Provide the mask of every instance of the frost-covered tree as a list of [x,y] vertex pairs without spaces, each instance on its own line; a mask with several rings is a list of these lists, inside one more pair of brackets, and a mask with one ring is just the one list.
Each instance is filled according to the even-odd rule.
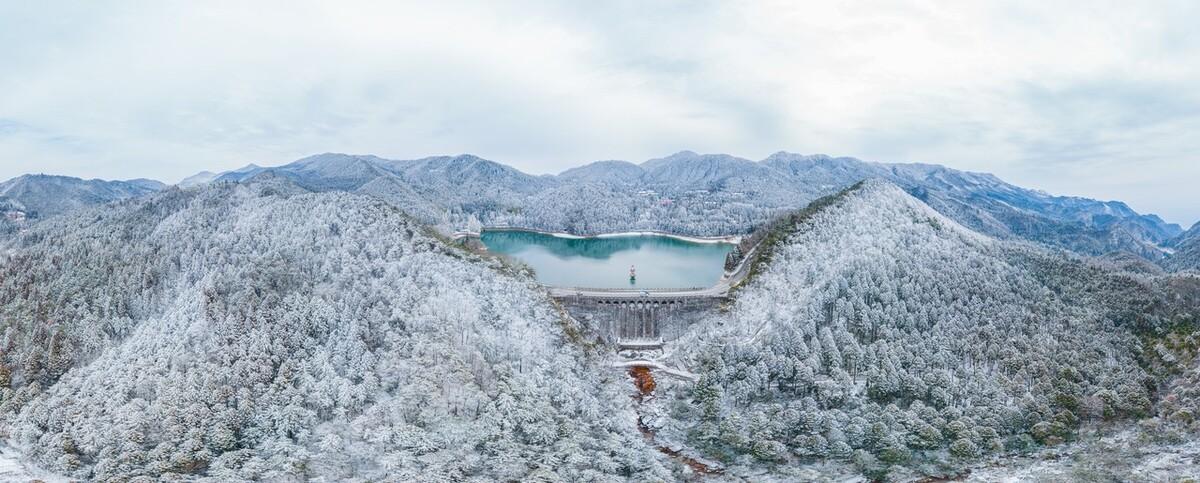
[[178,190],[51,219],[11,239],[0,265],[0,431],[37,463],[58,472],[89,480],[167,479],[182,475],[221,481],[257,479],[475,480],[655,480],[671,476],[637,431],[621,375],[598,370],[595,356],[569,341],[576,328],[524,272],[448,247],[395,207],[369,197],[339,193],[310,193],[284,180],[265,177],[246,184],[219,183],[199,189]]
[[[700,369],[700,382],[691,388],[679,386],[672,397],[702,405],[701,412],[677,411],[663,432],[687,438],[712,457],[734,461],[743,454],[767,463],[850,456],[869,476],[880,477],[888,465],[904,465],[949,454],[963,461],[1006,448],[1027,447],[1026,440],[1051,445],[1070,439],[1085,415],[1100,411],[1110,419],[1140,418],[1149,414],[1153,376],[1142,366],[1140,338],[1184,314],[1193,318],[1197,304],[1178,301],[1168,287],[1178,279],[1130,274],[1095,261],[1022,243],[994,240],[956,224],[890,183],[873,179],[784,220],[783,234],[770,245],[747,285],[738,289],[731,309],[702,321],[674,345],[679,364]],[[786,425],[761,427],[752,440],[782,442],[789,451],[762,451],[736,438],[708,438],[707,429],[763,419],[788,421]]]

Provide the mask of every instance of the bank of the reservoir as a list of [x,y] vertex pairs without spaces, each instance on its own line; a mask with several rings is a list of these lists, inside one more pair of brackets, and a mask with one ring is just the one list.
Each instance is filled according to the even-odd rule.
[[[487,227],[482,229],[482,232],[494,231],[510,231],[534,233],[569,239],[590,239],[653,236],[665,237],[693,243],[721,243],[735,245],[739,243],[743,237],[739,235],[717,236],[709,237],[685,235],[662,231],[649,230],[618,232],[589,235],[580,235],[568,233],[519,227]],[[482,233],[467,231],[460,231],[453,234],[453,238],[480,237]]]
[[647,231],[582,236],[536,230],[505,228],[487,228],[479,236],[483,245],[491,252],[512,257],[532,266],[541,284],[558,287],[571,287],[643,289],[690,288],[708,287],[716,284],[724,273],[725,258],[733,248],[737,237],[721,238],[693,237]]

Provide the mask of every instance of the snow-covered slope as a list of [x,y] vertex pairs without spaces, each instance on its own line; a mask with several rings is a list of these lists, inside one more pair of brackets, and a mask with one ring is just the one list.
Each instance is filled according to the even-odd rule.
[[210,171],[202,171],[200,172],[182,179],[177,185],[184,188],[202,185],[209,183],[221,175]]
[[989,174],[965,172],[934,165],[869,163],[852,158],[778,152],[759,162],[722,154],[701,154],[685,151],[637,165],[620,161],[597,162],[553,176],[534,177],[507,166],[470,155],[445,156],[406,161],[327,153],[275,168],[250,168],[223,174],[216,179],[236,181],[270,170],[313,189],[354,191],[377,179],[393,177],[423,199],[420,217],[428,223],[447,223],[461,229],[473,217],[488,225],[509,225],[585,234],[648,229],[703,235],[746,233],[785,211],[801,208],[814,199],[837,192],[861,180],[875,177],[888,179],[947,216],[968,227],[994,237],[1032,240],[1092,255],[1124,250],[1155,261],[1165,254],[1159,245],[1183,231],[1153,215],[1141,215],[1122,203],[1050,195],[1008,184]]
[[12,211],[22,212],[26,218],[46,218],[80,208],[118,200],[143,196],[161,190],[165,185],[157,181],[142,179],[124,181],[86,180],[66,176],[38,175],[31,174],[13,178],[0,184],[0,213]]
[[610,160],[608,161],[598,161],[579,167],[569,169],[559,174],[558,178],[575,182],[588,183],[633,184],[639,183],[646,171],[638,165],[624,161]]
[[208,171],[202,171],[183,180],[178,184],[182,187],[187,187],[203,185],[217,180],[228,181],[242,181],[266,169],[255,164],[251,163],[241,168],[215,173]]
[[669,478],[657,453],[645,445],[629,411],[623,382],[594,367],[594,358],[571,341],[577,331],[528,275],[447,247],[392,205],[360,195],[309,192],[282,176],[262,172],[246,184],[218,183],[50,219],[11,240],[0,268],[0,332],[4,333],[0,372],[0,433],[34,462],[50,470],[88,480],[195,477],[212,479],[429,481],[434,480],[659,480]]
[[1191,270],[1195,270],[1200,271],[1200,223],[1196,223],[1191,229],[1169,242],[1168,246],[1172,249],[1171,255],[1162,262],[1167,269],[1176,271]]
[[537,191],[543,186],[543,179],[523,173],[511,167],[475,156],[466,154],[455,156],[439,156],[410,161],[390,162],[386,166],[406,180],[423,189],[442,191],[458,190],[473,191],[501,190],[514,193],[529,193]]
[[804,456],[852,459],[868,477],[925,465],[952,467],[953,458],[964,461],[986,453],[1059,442],[1069,437],[1081,420],[1137,418],[1152,410],[1146,372],[1138,365],[1139,343],[1129,315],[1136,312],[1141,323],[1171,319],[1148,308],[1161,291],[1155,279],[1142,279],[1028,244],[995,240],[964,228],[885,180],[869,180],[800,215],[783,240],[769,248],[746,286],[739,289],[730,310],[695,325],[691,334],[675,342],[674,364],[701,374],[695,387],[678,387],[663,405],[660,434],[686,441],[709,457],[740,465],[804,462]]
[[380,176],[385,175],[385,171],[378,164],[384,160],[374,156],[355,156],[332,153],[325,153],[304,158],[280,167],[265,168],[252,165],[233,171],[223,173],[216,177],[213,181],[242,181],[252,179],[266,172],[285,177],[303,187],[318,191],[352,191]]
[[725,187],[743,188],[747,182],[766,183],[772,182],[769,168],[748,160],[724,154],[714,154],[702,155],[689,151],[684,151],[667,157],[647,161],[640,166],[646,171],[643,181],[648,185],[676,191],[721,189]]

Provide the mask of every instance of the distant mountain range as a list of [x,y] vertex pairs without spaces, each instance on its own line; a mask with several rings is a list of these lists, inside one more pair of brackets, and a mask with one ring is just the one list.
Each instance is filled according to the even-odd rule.
[[1191,229],[1167,243],[1166,246],[1173,254],[1163,261],[1163,264],[1167,269],[1177,271],[1188,269],[1200,269],[1200,223],[1196,223]]
[[[1185,230],[1154,215],[1142,215],[1121,202],[1058,196],[1009,184],[990,174],[961,171],[936,165],[872,163],[853,158],[778,152],[758,162],[725,154],[701,154],[685,151],[637,164],[613,160],[596,162],[554,175],[536,176],[473,155],[441,156],[412,160],[391,160],[369,155],[319,154],[277,167],[250,166],[222,173],[202,172],[180,181],[181,188],[219,181],[240,182],[269,172],[284,177],[310,190],[359,192],[386,199],[421,220],[447,231],[465,228],[473,218],[488,226],[509,225],[582,234],[651,229],[698,235],[744,234],[781,214],[870,177],[889,180],[943,214],[974,230],[1002,239],[1026,239],[1090,255],[1125,251],[1156,262],[1186,250],[1171,245]],[[42,186],[33,191],[42,195],[19,197],[20,210],[47,216],[72,208],[160,190],[163,185],[142,180],[106,182],[54,177],[57,183],[21,181],[26,176],[4,183]]]
[[[743,233],[781,213],[870,177],[890,180],[944,214],[973,229],[1000,238],[1028,239],[1092,255],[1124,250],[1155,261],[1168,253],[1160,245],[1182,234],[1183,229],[1154,215],[1141,215],[1121,202],[1057,196],[1008,184],[990,174],[966,172],[935,165],[870,163],[853,158],[780,152],[758,162],[727,155],[704,155],[686,151],[636,164],[620,161],[601,161],[550,176],[535,176],[471,155],[433,157],[415,160],[389,160],[376,157],[326,153],[274,168],[252,166],[212,177],[218,181],[240,181],[268,171],[282,175],[309,189],[322,190],[366,191],[394,198],[427,222],[463,227],[469,215],[488,225],[514,225],[584,234],[635,229],[658,229],[700,235]],[[391,186],[387,193],[379,193],[381,185]]]
[[71,177],[39,174],[28,174],[11,179],[0,184],[0,211],[19,213],[24,217],[33,219],[49,217],[82,207],[123,199],[138,197],[164,189],[166,185],[157,181],[145,179],[137,179],[124,181],[86,180]]
[[[924,448],[967,456],[1013,446],[996,441],[1031,438],[1052,445],[1070,437],[1069,430],[1054,434],[1047,429],[1074,427],[1076,422],[1056,423],[1054,415],[1071,414],[1082,420],[1101,413],[1106,421],[1141,420],[1151,406],[1156,381],[1170,380],[1146,370],[1152,366],[1140,348],[1155,330],[1172,323],[1187,327],[1195,310],[1184,301],[1195,289],[1176,290],[1196,277],[1136,277],[1121,271],[1100,269],[1092,260],[1029,244],[985,237],[943,216],[888,181],[872,179],[828,198],[783,223],[777,242],[766,245],[767,255],[725,308],[695,322],[664,359],[678,367],[702,368],[693,386],[655,389],[653,405],[676,419],[663,423],[657,434],[682,446],[708,448],[708,454],[749,453],[773,462],[798,454],[808,458],[845,457],[856,452],[869,432],[876,448],[894,448],[905,457],[858,458],[856,464],[870,481],[931,481],[896,473],[897,466],[922,460]],[[1093,412],[1076,401],[1100,393],[1106,402]],[[727,437],[725,431],[706,428],[749,428],[747,437]],[[1106,480],[1119,481],[1146,479],[1146,469]],[[832,481],[836,478],[802,477],[787,481]],[[673,407],[721,409],[672,411]],[[1164,345],[1157,346],[1169,359],[1174,357]],[[1118,445],[1104,447],[1116,454]]]

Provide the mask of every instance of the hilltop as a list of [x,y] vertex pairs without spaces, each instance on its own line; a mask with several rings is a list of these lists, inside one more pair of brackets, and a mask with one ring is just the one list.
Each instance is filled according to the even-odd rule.
[[21,217],[33,219],[50,217],[84,207],[125,199],[135,198],[159,191],[165,187],[163,183],[145,179],[139,179],[123,181],[87,180],[72,177],[38,174],[27,174],[0,183],[0,212],[19,213]]
[[195,189],[173,190],[122,204],[86,209],[44,221],[11,239],[0,272],[0,324],[5,346],[0,362],[0,431],[32,461],[49,470],[85,480],[202,477],[217,481],[249,479],[477,479],[490,480],[630,478],[634,480],[665,479],[671,475],[643,443],[622,397],[623,381],[600,371],[586,348],[567,342],[577,330],[526,274],[447,246],[399,210],[374,198],[343,193],[315,193],[279,176],[262,175],[245,183],[218,183]]
[[[800,217],[768,251],[770,258],[724,313],[714,314],[673,345],[675,363],[701,375],[695,386],[667,386],[670,396],[660,407],[659,432],[747,472],[762,466],[790,471],[827,458],[851,462],[869,477],[912,474],[953,475],[981,455],[1026,451],[1070,441],[1086,422],[1134,421],[1154,414],[1154,381],[1167,381],[1164,362],[1146,351],[1145,341],[1161,337],[1174,325],[1194,326],[1198,314],[1194,283],[1182,288],[1170,277],[1145,277],[1028,243],[997,240],[965,228],[889,182],[875,178],[841,193]],[[1179,290],[1192,290],[1192,302],[1178,299]],[[1192,360],[1187,348],[1178,360]]]

